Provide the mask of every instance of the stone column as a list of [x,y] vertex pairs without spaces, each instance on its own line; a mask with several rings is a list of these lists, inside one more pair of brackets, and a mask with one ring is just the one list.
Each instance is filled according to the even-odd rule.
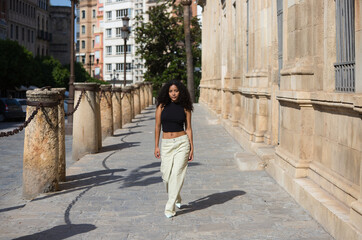
[[268,100],[266,96],[264,95],[258,95],[256,101],[258,103],[256,107],[254,108],[256,109],[255,116],[255,129],[253,142],[264,142],[264,135],[265,133],[268,129]]
[[132,112],[131,107],[132,103],[131,98],[131,87],[129,86],[127,86],[122,88],[122,122],[123,126],[128,123],[132,122]]
[[[361,1],[355,1],[355,20],[356,18],[355,25],[355,51],[356,57],[355,55],[356,69],[356,93],[362,93],[362,85],[361,81],[362,71],[362,5]],[[360,187],[359,190],[360,192],[358,200],[352,203],[350,211],[350,217],[352,222],[358,229],[362,229],[362,164],[360,164],[360,179],[359,183]],[[362,116],[361,111],[359,115],[362,121]]]
[[139,115],[141,111],[140,104],[140,83],[139,85],[138,83],[134,85],[134,95],[133,93],[134,99],[134,118],[138,113]]
[[95,83],[74,83],[75,89],[75,97],[76,101],[78,100],[80,95],[82,91],[86,91],[83,95],[80,104],[78,108],[75,112],[73,116],[73,129],[72,158],[74,162],[78,160],[87,154],[92,153],[98,152],[100,148],[99,143],[99,132],[98,125],[100,125],[99,110],[99,103],[97,100],[97,94],[99,90],[99,85]]
[[102,142],[106,137],[110,136],[113,136],[113,120],[112,99],[112,95],[111,91],[112,87],[111,85],[101,85],[101,95],[100,100],[101,118],[102,138]]
[[122,128],[122,103],[121,96],[122,88],[120,87],[113,87],[112,92],[113,90],[112,100],[113,118],[113,124],[114,130]]
[[102,147],[102,133],[101,118],[100,101],[101,94],[100,89],[100,84],[97,84],[97,90],[95,94],[96,98],[96,107],[97,107],[96,111],[97,123],[96,127],[97,129],[98,147],[98,151],[100,151]]
[[147,108],[148,106],[148,96],[147,87],[147,83],[146,85],[143,81],[143,85],[144,97],[144,107]]
[[66,167],[65,146],[65,116],[64,105],[65,93],[66,89],[64,88],[52,88],[52,91],[57,91],[59,92],[59,96],[58,115],[58,127],[59,133],[58,131],[59,150],[58,171],[59,182],[65,182],[66,180]]
[[35,111],[37,103],[41,102],[43,105],[25,130],[23,164],[23,196],[27,199],[32,199],[40,193],[52,192],[58,190],[58,172],[59,150],[59,138],[58,115],[58,105],[59,91],[43,90],[37,89],[32,91],[27,91],[27,99],[34,104],[28,104],[27,111],[27,120],[34,111]]
[[152,83],[148,83],[148,91],[149,101],[149,105],[153,105],[153,90]]
[[145,109],[145,97],[144,93],[145,94],[144,90],[145,86],[143,83],[140,83],[140,107],[141,111]]
[[131,99],[130,97],[131,101],[131,117],[132,119],[135,118],[136,115],[134,106],[134,102],[135,88],[133,85],[130,86],[131,90]]

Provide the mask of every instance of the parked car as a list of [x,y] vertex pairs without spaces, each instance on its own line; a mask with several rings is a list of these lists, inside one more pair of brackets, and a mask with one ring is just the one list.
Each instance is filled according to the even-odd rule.
[[24,114],[21,105],[16,99],[6,98],[0,98],[0,121],[2,121],[10,119],[24,119]]
[[16,99],[20,104],[22,108],[23,114],[24,112],[24,118],[26,116],[27,102],[27,100],[25,99]]

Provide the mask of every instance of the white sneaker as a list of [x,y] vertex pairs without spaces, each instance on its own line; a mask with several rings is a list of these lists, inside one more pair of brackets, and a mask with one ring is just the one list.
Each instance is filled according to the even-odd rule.
[[181,203],[177,203],[175,204],[178,209],[181,209],[182,206]]
[[170,214],[166,214],[164,215],[168,218],[172,218],[174,216]]

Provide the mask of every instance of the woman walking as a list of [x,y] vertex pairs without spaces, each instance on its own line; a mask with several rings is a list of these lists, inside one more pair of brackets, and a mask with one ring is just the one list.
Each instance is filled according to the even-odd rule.
[[[161,156],[161,168],[162,178],[166,186],[166,190],[168,194],[168,200],[165,209],[165,213],[166,217],[170,218],[176,215],[175,205],[179,208],[181,208],[181,198],[180,193],[184,180],[188,163],[188,161],[193,161],[193,140],[191,122],[191,112],[193,108],[189,92],[183,84],[179,81],[173,80],[164,85],[161,90],[157,99],[156,119],[155,130],[155,149],[154,153],[155,157],[159,159]],[[161,125],[163,133],[162,136],[161,151],[160,153],[159,142],[161,129]]]

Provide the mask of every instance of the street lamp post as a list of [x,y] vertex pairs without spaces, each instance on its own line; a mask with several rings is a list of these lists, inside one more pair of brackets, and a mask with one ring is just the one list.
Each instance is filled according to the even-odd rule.
[[[112,75],[112,73],[110,74],[111,80],[113,80],[113,87],[115,87],[115,81],[117,80],[118,82],[119,78],[119,73],[116,74],[116,70],[114,68],[113,73]],[[116,77],[117,75],[117,79]],[[113,75],[113,78],[112,77]]]
[[[68,109],[68,113],[72,112],[73,111],[74,97],[74,82],[75,78],[74,69],[74,25],[75,13],[74,15],[75,10],[75,6],[78,2],[78,0],[71,0],[71,21],[70,32],[71,30],[70,39],[70,71],[69,90]],[[67,120],[68,120],[69,128],[66,133],[71,133],[72,129],[73,117],[74,116],[70,115]]]
[[[92,78],[91,70],[92,68],[92,65],[94,65],[94,62],[92,60],[92,55],[89,55],[89,73]],[[94,61],[94,58],[93,59]]]
[[190,22],[190,6],[192,2],[191,0],[181,0],[181,4],[183,5],[184,9],[184,25],[185,41],[185,45],[187,61],[187,87],[190,93],[191,98],[192,102],[195,102],[195,97],[194,80],[193,73],[194,75],[193,60],[191,44]]
[[123,27],[121,29],[122,37],[124,40],[124,86],[126,86],[126,59],[127,45],[127,41],[129,37],[130,33],[129,24],[129,18],[127,16],[127,12],[126,14],[122,19],[123,23]]

